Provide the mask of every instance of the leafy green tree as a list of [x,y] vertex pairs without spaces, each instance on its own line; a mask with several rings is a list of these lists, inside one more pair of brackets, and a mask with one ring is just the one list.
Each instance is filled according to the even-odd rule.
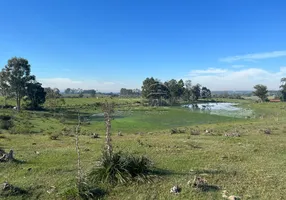
[[190,102],[192,101],[192,84],[191,80],[186,80],[184,84],[185,86],[183,94],[183,100]]
[[197,101],[199,98],[201,94],[201,85],[199,84],[197,84],[193,86],[192,85],[191,94],[193,101]]
[[46,93],[43,88],[41,83],[34,81],[35,82],[28,83],[27,86],[27,96],[30,101],[29,106],[32,109],[38,109],[40,105],[45,103],[46,98]]
[[261,101],[262,101],[264,102],[267,98],[267,92],[268,94],[267,86],[260,84],[254,86],[255,92],[254,90],[253,94],[261,99]]
[[149,91],[150,91],[147,97],[149,99],[149,103],[152,105],[162,105],[163,101],[163,99],[168,99],[170,98],[170,94],[168,89],[166,85],[165,85],[160,82],[158,82],[151,85],[150,84]]
[[66,94],[71,94],[71,88],[67,88],[64,92]]
[[164,83],[164,85],[166,85],[170,93],[170,98],[171,104],[175,103],[183,94],[184,90],[184,84],[183,80],[181,80],[178,82],[174,79],[173,79],[169,81]]
[[[151,90],[151,86],[153,86],[159,84],[160,82],[159,80],[155,79],[152,77],[150,78],[146,78],[143,82],[142,89],[142,93],[141,93],[143,98],[148,98],[149,94],[150,96]],[[154,88],[153,89],[154,91]]]
[[211,98],[211,92],[208,88],[204,87],[202,87],[201,92],[201,96],[204,100],[205,99]]
[[31,69],[31,67],[27,59],[14,57],[9,60],[8,59],[8,63],[5,67],[5,73],[7,77],[7,83],[10,87],[10,91],[15,94],[17,107],[17,110],[20,111],[21,101],[21,99],[25,96],[27,84],[35,80],[35,76],[30,75]]
[[286,78],[282,78],[281,81],[280,89],[281,95],[281,99],[282,101],[286,101]]
[[7,99],[8,99],[11,94],[10,86],[8,84],[8,78],[7,74],[5,70],[2,70],[0,73],[0,92],[1,94],[4,98],[4,106],[6,106]]

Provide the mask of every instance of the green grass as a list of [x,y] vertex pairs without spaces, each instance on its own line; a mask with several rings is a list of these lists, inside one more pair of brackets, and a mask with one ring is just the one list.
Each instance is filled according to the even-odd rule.
[[[157,131],[161,130],[187,126],[206,124],[222,122],[228,122],[233,121],[238,119],[230,117],[219,116],[215,115],[208,115],[208,114],[192,112],[186,109],[176,108],[168,108],[164,109],[158,110],[157,109],[142,111],[134,111],[131,113],[124,113],[116,117],[112,122],[112,126],[114,131],[121,131],[124,133],[149,132]],[[95,118],[93,125],[94,127],[98,127],[102,126],[102,118]]]
[[[113,146],[116,151],[120,150],[139,156],[143,155],[153,161],[154,165],[161,174],[158,178],[154,179],[153,183],[119,185],[112,188],[98,184],[109,191],[103,199],[196,199],[200,200],[209,199],[221,199],[221,190],[226,189],[230,195],[237,195],[245,199],[259,199],[263,200],[276,199],[284,199],[286,179],[285,167],[286,161],[286,107],[284,103],[263,103],[259,104],[244,100],[240,101],[242,107],[254,109],[256,119],[241,119],[190,112],[180,108],[149,108],[138,106],[121,106],[119,110],[125,110],[112,121],[113,141]],[[33,134],[20,134],[12,135],[3,130],[0,139],[0,146],[6,150],[13,149],[15,153],[15,158],[25,162],[13,163],[0,163],[0,183],[7,181],[30,192],[26,199],[62,199],[65,192],[75,186],[77,170],[76,166],[77,160],[74,137],[60,135],[59,140],[51,140],[48,133],[60,133],[64,126],[72,128],[76,123],[73,117],[67,120],[68,124],[63,124],[51,114],[38,112],[28,114],[16,115],[16,118],[26,118],[33,126]],[[82,131],[93,132],[99,132],[101,136],[99,139],[92,139],[87,135],[80,135],[81,158],[84,171],[88,173],[94,166],[96,160],[100,158],[102,146],[104,145],[104,124],[101,117],[92,120],[90,125],[82,125]],[[195,175],[200,175],[206,178],[210,185],[217,186],[221,189],[203,192],[194,189],[187,185],[188,181],[193,179]],[[182,188],[182,192],[178,195],[169,194],[170,188],[177,184]],[[186,133],[170,134],[170,128],[179,127],[186,129]],[[242,137],[225,137],[224,133],[230,133],[236,131],[240,133]],[[201,135],[190,135],[190,129],[198,129]],[[269,135],[264,134],[259,130],[268,128],[273,132]],[[46,192],[52,186],[56,186],[56,192],[50,194]],[[204,135],[204,129],[213,130],[213,135]],[[23,199],[19,195],[2,199]],[[89,116],[94,112],[84,110],[85,115]],[[115,134],[118,130],[122,130],[123,136]],[[134,134],[141,131],[145,134]],[[10,112],[5,109],[0,112]],[[95,112],[100,113],[98,108]],[[41,153],[36,155],[35,151]],[[23,123],[20,119],[18,123]]]

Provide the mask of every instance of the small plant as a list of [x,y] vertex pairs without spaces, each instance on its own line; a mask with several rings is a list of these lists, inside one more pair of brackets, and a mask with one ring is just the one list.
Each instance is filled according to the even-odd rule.
[[170,130],[171,134],[175,134],[179,132],[176,128],[173,128]]
[[145,182],[150,180],[149,174],[151,166],[151,161],[147,158],[143,156],[139,157],[134,157],[136,156],[124,154],[120,152],[114,153],[110,157],[107,152],[104,152],[102,156],[101,161],[99,166],[93,169],[89,176],[90,180],[95,183],[97,182],[115,184],[121,183],[125,183],[136,180],[136,181]]

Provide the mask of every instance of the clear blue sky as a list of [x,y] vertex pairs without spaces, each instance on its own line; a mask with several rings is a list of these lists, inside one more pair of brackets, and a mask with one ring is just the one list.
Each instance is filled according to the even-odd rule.
[[213,90],[240,89],[251,89],[255,83],[265,83],[270,89],[278,87],[280,78],[286,74],[286,1],[280,0],[150,0],[18,0],[10,0],[0,2],[0,66],[4,66],[9,58],[14,56],[27,58],[32,66],[32,73],[47,86],[58,87],[62,89],[69,85],[73,87],[94,88],[103,91],[119,91],[120,87],[139,88],[145,78],[153,76],[164,81],[172,78],[179,79],[191,79],[194,83],[199,82]]

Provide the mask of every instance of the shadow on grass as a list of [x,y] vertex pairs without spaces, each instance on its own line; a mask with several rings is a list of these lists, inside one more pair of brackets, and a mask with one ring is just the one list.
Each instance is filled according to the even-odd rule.
[[200,170],[193,170],[189,171],[189,174],[198,175],[206,174],[210,175],[225,174],[229,173],[223,170],[211,169],[200,169],[202,170],[198,169]]
[[207,185],[203,186],[200,188],[199,189],[204,192],[215,192],[220,190],[220,187],[219,187],[215,185]]
[[0,193],[0,197],[4,197],[17,196],[21,197],[21,199],[29,199],[28,196],[30,196],[30,192],[29,194],[28,190],[23,189],[12,185],[6,182],[5,181],[2,185],[4,186],[1,189]]
[[16,159],[12,160],[14,161],[9,161],[16,164],[26,164],[27,162],[27,161]]
[[153,175],[155,175],[159,177],[159,176],[163,176],[178,175],[189,175],[189,173],[187,172],[176,172],[169,170],[162,169],[157,168],[153,169],[150,173]]

